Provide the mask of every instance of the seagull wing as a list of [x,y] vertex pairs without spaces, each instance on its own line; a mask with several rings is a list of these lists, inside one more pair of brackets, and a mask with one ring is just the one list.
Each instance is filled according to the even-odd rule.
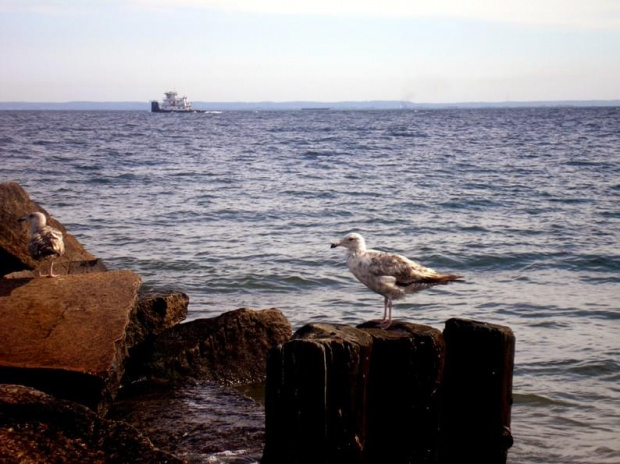
[[388,276],[394,278],[396,286],[405,287],[411,285],[426,285],[430,286],[449,282],[460,278],[461,276],[455,275],[441,274],[430,268],[423,266],[400,255],[369,250],[368,255],[369,260],[368,271],[377,277],[381,277]]
[[38,259],[53,255],[60,256],[64,253],[64,242],[62,233],[58,230],[49,226],[44,226],[34,233],[33,233],[29,243],[29,250],[31,255],[34,259]]

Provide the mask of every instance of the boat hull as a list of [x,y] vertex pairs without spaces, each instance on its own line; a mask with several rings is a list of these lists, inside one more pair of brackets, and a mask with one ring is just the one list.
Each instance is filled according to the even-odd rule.
[[170,110],[162,109],[157,101],[151,101],[151,112],[156,113],[203,113],[207,111],[205,110],[197,110],[193,109],[187,110]]

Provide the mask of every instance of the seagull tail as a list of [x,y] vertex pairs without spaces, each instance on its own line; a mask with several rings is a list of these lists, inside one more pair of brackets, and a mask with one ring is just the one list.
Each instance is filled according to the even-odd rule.
[[460,282],[464,282],[464,278],[462,275],[450,274],[446,274],[437,276],[438,283],[447,283],[456,281]]
[[429,286],[448,284],[451,282],[464,282],[463,276],[454,274],[436,274],[436,275],[425,277],[421,277],[409,282],[402,282],[397,283],[398,286],[405,287],[418,285]]
[[446,285],[452,282],[464,282],[462,275],[454,274],[441,274],[431,277],[426,277],[422,279],[425,283],[435,285]]

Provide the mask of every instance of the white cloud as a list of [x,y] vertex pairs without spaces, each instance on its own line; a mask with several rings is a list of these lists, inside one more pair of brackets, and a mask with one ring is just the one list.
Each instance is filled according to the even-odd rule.
[[205,8],[226,11],[269,14],[351,16],[420,17],[446,16],[476,20],[519,23],[527,25],[542,25],[586,29],[605,29],[620,30],[620,0],[471,0],[435,0],[431,1],[409,0],[383,0],[379,2],[375,0],[127,0],[132,4],[147,7],[159,6],[165,8],[185,7],[194,8]]

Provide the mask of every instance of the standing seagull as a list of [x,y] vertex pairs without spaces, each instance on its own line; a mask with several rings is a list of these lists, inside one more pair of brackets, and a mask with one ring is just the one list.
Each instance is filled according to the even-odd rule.
[[18,222],[29,221],[31,235],[28,246],[31,257],[36,260],[46,258],[50,258],[50,262],[49,277],[58,277],[53,272],[53,259],[64,254],[65,247],[62,232],[50,226],[46,225],[46,219],[45,215],[39,212],[34,212],[21,217]]
[[440,284],[446,284],[461,279],[461,275],[445,274],[439,274],[435,270],[423,266],[397,254],[387,253],[366,248],[365,239],[357,233],[350,233],[338,242],[332,243],[331,248],[341,246],[347,248],[347,265],[355,277],[369,288],[384,297],[384,314],[380,327],[387,328],[391,324],[392,306],[392,300],[402,298],[409,294]]

